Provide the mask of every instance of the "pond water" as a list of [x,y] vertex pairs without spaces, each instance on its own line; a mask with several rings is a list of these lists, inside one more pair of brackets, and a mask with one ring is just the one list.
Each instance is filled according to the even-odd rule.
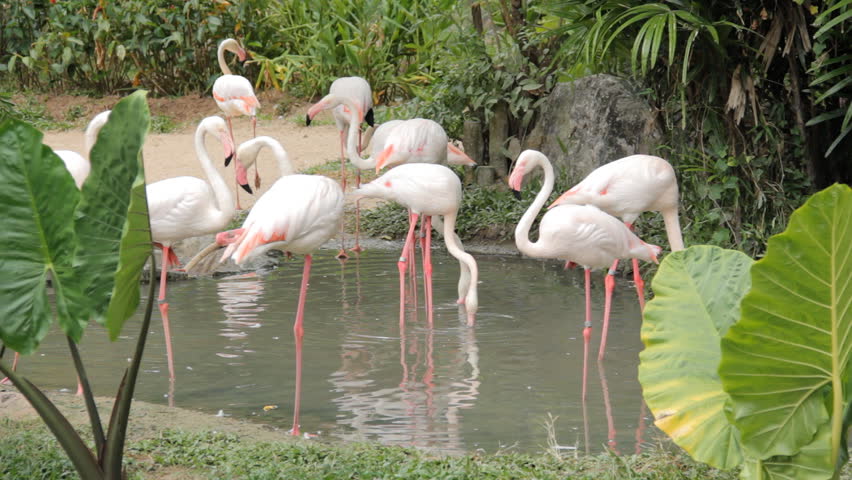
[[[652,436],[653,422],[643,402],[637,376],[641,315],[632,283],[619,276],[615,290],[606,358],[601,366],[595,362],[603,307],[603,272],[593,272],[593,325],[588,394],[585,404],[581,401],[584,305],[583,269],[563,270],[561,264],[509,256],[476,255],[480,270],[480,308],[474,328],[467,328],[463,309],[455,304],[458,263],[445,252],[434,252],[434,327],[429,329],[423,311],[421,286],[419,311],[411,308],[403,329],[399,323],[397,251],[371,250],[341,265],[327,249],[315,254],[305,317],[301,430],[324,438],[378,441],[387,444],[422,447],[446,453],[513,451],[540,452],[549,444],[546,424],[552,423],[558,445],[583,452],[601,453],[608,445],[621,453],[634,453]],[[156,307],[137,391],[137,399],[257,421],[290,430],[293,415],[295,353],[293,328],[303,261],[299,256],[268,273],[170,283],[169,298],[177,377],[171,397],[161,323]],[[96,395],[113,395],[120,372],[128,364],[141,318],[142,307],[116,343],[109,342],[104,328],[94,325],[87,330],[81,349]],[[21,362],[20,371],[45,389],[75,388],[75,380],[64,340],[55,328],[37,353]]]

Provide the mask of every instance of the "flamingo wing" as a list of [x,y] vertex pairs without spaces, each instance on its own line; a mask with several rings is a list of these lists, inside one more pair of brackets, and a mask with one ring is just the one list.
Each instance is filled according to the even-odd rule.
[[148,185],[146,191],[153,240],[162,243],[214,232],[220,229],[225,225],[206,225],[208,209],[216,206],[215,196],[207,182],[194,177],[183,176],[164,180]]
[[78,189],[81,189],[83,183],[87,178],[90,172],[91,166],[89,161],[79,154],[73,151],[67,150],[58,150],[53,152],[61,158],[64,163],[66,168],[73,178]]

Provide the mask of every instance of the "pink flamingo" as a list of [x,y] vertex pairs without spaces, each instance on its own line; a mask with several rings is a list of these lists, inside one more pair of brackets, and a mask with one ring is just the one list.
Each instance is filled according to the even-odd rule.
[[[235,116],[247,115],[251,117],[253,136],[256,136],[256,114],[260,104],[248,79],[239,75],[233,75],[225,60],[224,52],[229,51],[237,55],[240,61],[244,61],[246,57],[246,51],[236,40],[229,38],[219,44],[217,55],[219,65],[223,75],[217,78],[212,89],[214,99],[226,117],[231,144],[235,145],[231,119]],[[247,174],[245,169],[237,157],[236,162],[236,182],[249,193],[253,192],[248,185]],[[260,176],[255,165],[255,187],[260,188]],[[239,202],[239,194],[237,191],[236,198],[237,204],[236,208],[241,209]],[[230,162],[230,158],[226,158],[225,167]]]
[[[544,184],[532,204],[519,221],[515,231],[515,240],[518,250],[531,257],[560,259],[575,262],[585,267],[586,316],[584,333],[583,399],[585,397],[588,351],[591,329],[590,268],[609,266],[613,259],[624,258],[636,258],[657,262],[656,255],[662,250],[658,247],[645,243],[634,234],[622,223],[610,215],[591,205],[564,205],[548,210],[540,222],[538,239],[535,243],[529,240],[530,227],[551,193],[553,188],[555,175],[551,164],[545,155],[538,151],[526,150],[520,154],[509,179],[509,186],[519,192],[524,174],[540,166],[544,171]],[[606,276],[605,304],[600,359],[604,348],[609,318],[613,283],[611,275]]]
[[[432,215],[444,216],[443,231],[448,252],[460,261],[461,268],[458,303],[466,305],[468,325],[473,326],[478,307],[477,286],[478,272],[476,262],[472,256],[464,251],[461,241],[455,233],[455,223],[462,196],[460,180],[453,171],[442,165],[419,163],[409,163],[392,169],[368,184],[362,186],[354,192],[355,198],[372,197],[395,201],[408,208],[411,213],[411,221],[402,254],[398,263],[400,278],[400,323],[404,323],[404,314],[405,274],[409,257],[413,258],[413,234],[415,225],[419,216],[423,214],[423,225],[426,233],[423,255],[423,263],[426,288],[426,302],[430,326],[432,321],[432,302],[431,279],[432,273],[430,248]],[[446,147],[441,149],[446,155]],[[379,164],[383,163],[380,157]]]
[[[358,158],[359,164],[354,160],[350,149],[349,154],[350,161],[363,170],[375,168],[377,158],[385,148],[388,139],[393,129],[407,121],[405,120],[390,120],[369,131],[368,137],[364,142],[370,146],[371,154],[370,158],[364,159]],[[467,155],[452,143],[448,141],[446,163],[448,165],[477,166],[476,162]],[[421,163],[415,161],[417,158],[412,158],[406,163]]]
[[[636,219],[645,211],[658,211],[662,213],[667,234],[672,251],[682,250],[684,246],[678,217],[679,201],[677,179],[673,168],[665,159],[647,155],[632,155],[604,165],[594,170],[582,181],[561,195],[551,206],[570,204],[581,205],[585,204],[594,205],[609,214],[620,218],[632,230]],[[637,259],[633,258],[634,280],[640,304],[640,308],[644,309],[644,282],[641,277]],[[609,270],[614,274],[618,264],[617,258]]]
[[167,273],[169,266],[180,264],[171,246],[175,242],[192,237],[221,231],[232,219],[236,211],[233,195],[224,180],[213,165],[204,143],[207,134],[217,135],[221,141],[226,158],[233,157],[234,148],[226,123],[221,117],[211,116],[201,121],[195,133],[195,146],[198,159],[208,181],[194,177],[184,176],[167,179],[146,186],[152,238],[155,245],[163,250],[159,297],[159,308],[162,316],[167,349],[168,365],[171,380],[175,379],[173,356],[166,298]]
[[326,177],[317,175],[288,175],[282,177],[265,193],[258,199],[241,228],[217,234],[217,241],[220,245],[229,244],[222,258],[230,257],[239,265],[247,259],[272,249],[305,255],[302,279],[294,330],[296,346],[296,387],[292,435],[299,435],[299,419],[301,388],[303,321],[306,296],[313,252],[337,233],[343,213],[344,196],[341,187],[334,181]]
[[[329,94],[309,108],[306,117],[306,125],[310,125],[311,121],[320,111],[331,109],[340,138],[341,164],[341,188],[346,191],[346,178],[345,165],[347,149],[351,155],[357,156],[361,149],[361,124],[365,121],[372,127],[374,123],[372,92],[368,82],[361,77],[342,77],[335,80],[330,87]],[[356,233],[355,244],[352,250],[358,253],[362,250],[359,243],[359,205],[356,204]],[[344,259],[348,257],[342,245],[337,258]],[[360,186],[360,169],[356,173],[356,187]],[[354,146],[357,133],[357,150]],[[341,242],[345,241],[342,233]],[[350,140],[346,141],[347,136]]]
[[[91,169],[90,156],[90,152],[96,141],[98,134],[107,121],[111,110],[107,110],[96,115],[89,123],[84,133],[84,140],[85,156],[79,154],[71,150],[55,150],[54,152],[64,163],[66,168],[73,178],[78,189],[82,189],[82,185],[88,177]],[[16,367],[19,360],[19,353],[15,352],[13,360],[12,371],[16,371]],[[82,395],[82,386],[78,377],[78,382],[77,395]],[[0,382],[0,384],[7,384],[10,380],[4,377]]]

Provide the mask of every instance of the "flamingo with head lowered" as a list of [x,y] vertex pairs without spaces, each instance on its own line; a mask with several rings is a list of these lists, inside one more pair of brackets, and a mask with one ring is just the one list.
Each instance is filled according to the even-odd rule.
[[[609,214],[620,218],[632,230],[635,221],[642,212],[649,211],[658,211],[662,213],[671,251],[683,250],[684,246],[678,215],[679,204],[677,179],[673,168],[670,163],[659,157],[639,154],[626,157],[606,164],[594,170],[583,180],[560,196],[550,207],[567,204],[584,205],[594,205]],[[634,281],[639,299],[640,307],[644,309],[644,282],[641,277],[637,259],[633,258]],[[617,258],[611,267],[613,275],[618,263]]]
[[[533,243],[529,238],[529,232],[533,222],[552,192],[555,177],[552,165],[543,153],[527,149],[519,155],[509,179],[509,185],[514,190],[520,191],[523,178],[526,173],[540,167],[544,170],[544,184],[532,204],[522,217],[515,230],[515,240],[518,250],[529,257],[559,259],[573,262],[585,266],[586,316],[584,332],[583,398],[585,398],[587,371],[588,350],[591,332],[590,269],[609,266],[614,259],[633,258],[656,262],[661,248],[645,243],[616,218],[591,205],[562,205],[548,210],[541,220],[539,227],[539,239]],[[606,340],[613,286],[612,275],[606,275],[606,281],[604,319],[599,359],[602,358]]]
[[398,263],[400,278],[400,323],[404,323],[405,305],[405,274],[409,259],[413,259],[413,244],[414,228],[418,218],[422,215],[426,234],[423,250],[423,264],[426,287],[426,305],[430,325],[432,321],[432,308],[430,235],[432,216],[438,215],[443,217],[443,230],[445,242],[449,253],[459,261],[461,266],[458,303],[463,303],[466,308],[468,325],[473,326],[478,308],[477,284],[478,271],[475,259],[469,254],[465,252],[459,238],[455,233],[455,224],[462,197],[461,183],[457,175],[448,167],[441,165],[421,163],[410,163],[396,167],[369,183],[362,186],[354,192],[355,198],[368,197],[380,198],[394,201],[408,208],[410,212],[410,223],[404,247]]
[[[235,144],[232,126],[232,117],[246,115],[251,117],[253,136],[256,136],[256,114],[260,104],[248,79],[239,75],[233,75],[225,60],[224,52],[229,51],[237,55],[240,61],[244,61],[246,57],[246,51],[236,40],[229,38],[219,44],[217,54],[218,62],[223,75],[217,78],[214,83],[212,91],[214,99],[226,117],[231,144]],[[240,160],[236,158],[236,182],[249,193],[253,192],[248,185],[247,174]],[[255,166],[255,187],[260,188],[260,176]],[[236,193],[237,209],[240,209],[238,192]],[[230,158],[226,158],[225,167],[230,162]]]
[[166,342],[170,379],[174,381],[175,375],[166,294],[167,273],[169,266],[179,264],[178,259],[171,247],[173,243],[188,238],[218,232],[225,228],[234,216],[236,209],[233,196],[225,181],[213,165],[205,146],[205,136],[216,135],[221,142],[226,158],[233,157],[234,148],[225,120],[213,115],[201,121],[195,133],[195,149],[200,164],[207,177],[207,181],[194,177],[184,176],[166,179],[146,186],[152,239],[155,245],[163,250],[160,284],[159,307],[162,316]]

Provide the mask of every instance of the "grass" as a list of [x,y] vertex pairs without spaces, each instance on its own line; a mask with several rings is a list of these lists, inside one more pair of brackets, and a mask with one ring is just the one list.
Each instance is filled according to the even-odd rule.
[[[736,478],[736,472],[722,472],[693,461],[683,454],[669,452],[658,446],[646,453],[621,457],[610,454],[566,458],[546,453],[532,455],[514,454],[439,456],[408,448],[382,446],[375,444],[329,444],[316,441],[290,440],[275,442],[254,442],[234,435],[213,432],[191,433],[166,429],[155,437],[129,443],[127,452],[128,478],[281,479],[342,479],[346,478],[449,479],[625,479],[673,480],[694,478],[727,480]],[[37,421],[20,422],[0,419],[0,479],[45,479],[76,478],[71,465],[47,429]]]
[[183,126],[172,118],[166,115],[153,115],[151,118],[151,133],[172,133],[177,131]]

